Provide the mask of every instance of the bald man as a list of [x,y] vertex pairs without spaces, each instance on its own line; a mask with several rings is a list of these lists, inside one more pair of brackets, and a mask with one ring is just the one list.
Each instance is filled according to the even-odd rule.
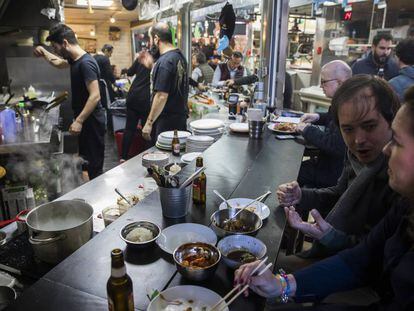
[[[308,113],[303,115],[300,123],[297,127],[297,132],[303,136],[307,144],[314,145],[320,150],[319,154],[316,158],[302,162],[301,168],[299,173],[298,182],[301,187],[305,186],[311,188],[323,188],[335,185],[342,171],[345,152],[345,145],[339,130],[333,121],[330,111],[326,113]],[[346,63],[340,60],[334,60],[323,66],[321,72],[321,86],[325,94],[328,98],[332,98],[336,91],[343,82],[352,77],[352,70]],[[321,130],[317,125],[325,126],[325,130]]]

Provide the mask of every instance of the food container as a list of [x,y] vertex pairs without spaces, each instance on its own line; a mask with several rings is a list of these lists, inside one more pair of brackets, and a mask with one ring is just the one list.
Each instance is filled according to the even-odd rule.
[[[195,281],[201,281],[213,276],[214,275],[221,257],[220,251],[214,246],[210,244],[199,242],[194,242],[192,243],[187,243],[177,247],[173,254],[174,261],[175,261],[178,272],[186,278]],[[206,252],[211,261],[209,265],[205,267],[191,267],[183,265],[183,261],[190,256],[200,254],[201,251]]]
[[237,213],[241,209],[229,208],[227,209],[219,210],[213,213],[211,217],[212,224],[211,225],[212,228],[219,237],[222,237],[230,235],[237,234],[252,235],[252,236],[256,235],[259,230],[262,226],[262,221],[260,217],[256,214],[245,209],[238,214],[235,219],[240,221],[246,226],[252,227],[249,231],[225,230],[224,227],[225,221],[229,219]]
[[92,238],[93,230],[93,224],[92,220],[93,210],[92,206],[84,202],[77,200],[63,200],[61,201],[56,201],[44,204],[30,211],[27,217],[27,223],[29,231],[29,241],[33,248],[35,256],[42,261],[54,264],[58,263],[64,259]]
[[[159,226],[154,223],[147,221],[137,221],[139,222],[135,222],[128,224],[121,229],[120,234],[121,239],[126,242],[129,247],[136,248],[142,248],[152,246],[161,233],[161,228],[160,230]],[[153,235],[153,238],[147,241],[143,242],[134,242],[127,239],[127,235],[134,229],[140,227],[145,228],[151,231]]]
[[188,212],[189,207],[191,203],[192,195],[192,184],[191,184],[184,188],[171,188],[159,187],[160,198],[163,216],[169,218],[180,218],[185,216]]
[[267,247],[263,242],[256,238],[246,235],[232,235],[221,239],[217,246],[221,253],[223,262],[229,267],[233,269],[236,269],[242,265],[243,263],[239,261],[229,258],[228,254],[238,250],[243,251],[247,251],[256,257],[256,260],[260,260],[266,255],[267,251]]

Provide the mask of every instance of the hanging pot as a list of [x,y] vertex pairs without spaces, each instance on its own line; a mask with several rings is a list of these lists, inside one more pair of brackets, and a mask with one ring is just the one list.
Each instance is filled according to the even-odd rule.
[[122,4],[125,9],[130,11],[135,10],[136,6],[137,8],[138,0],[122,0]]

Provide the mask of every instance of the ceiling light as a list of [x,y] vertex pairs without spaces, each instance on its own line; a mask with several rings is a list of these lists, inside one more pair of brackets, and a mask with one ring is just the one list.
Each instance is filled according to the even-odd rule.
[[110,20],[111,23],[115,23],[116,21],[117,20],[113,17],[111,17]]
[[339,3],[337,3],[333,1],[324,1],[323,4],[325,6],[334,6],[338,4]]
[[90,31],[90,35],[94,37],[95,36],[95,32],[96,31],[92,30]]
[[[98,7],[109,7],[113,4],[113,0],[89,0],[91,4],[91,6]],[[88,6],[88,0],[77,0],[77,5],[82,6]]]

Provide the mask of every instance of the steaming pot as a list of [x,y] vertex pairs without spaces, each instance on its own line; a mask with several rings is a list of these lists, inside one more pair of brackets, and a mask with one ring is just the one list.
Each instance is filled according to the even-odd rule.
[[32,210],[27,216],[27,224],[29,231],[29,241],[33,248],[35,256],[39,259],[45,262],[55,264],[60,262],[91,239],[93,231],[93,220],[92,222],[93,208],[85,202],[78,200],[63,200],[46,203]]

